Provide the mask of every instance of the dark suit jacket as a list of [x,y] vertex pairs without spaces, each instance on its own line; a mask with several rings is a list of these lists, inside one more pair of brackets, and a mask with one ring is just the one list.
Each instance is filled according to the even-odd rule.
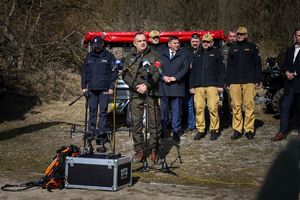
[[185,95],[186,85],[185,76],[189,69],[189,64],[190,64],[187,56],[186,55],[185,51],[181,50],[177,51],[175,55],[172,59],[170,59],[169,50],[169,48],[165,48],[161,51],[162,71],[162,76],[172,76],[176,78],[176,81],[169,84],[166,84],[165,82],[161,80],[159,86],[159,92],[160,96],[179,97],[184,97]]
[[285,71],[294,72],[298,73],[297,74],[297,76],[292,80],[287,80],[286,78],[285,84],[284,91],[286,94],[289,93],[290,89],[292,88],[295,94],[296,93],[300,93],[300,51],[299,51],[294,63],[293,63],[295,48],[294,44],[293,46],[288,48],[286,52],[284,61],[281,68],[285,77]]

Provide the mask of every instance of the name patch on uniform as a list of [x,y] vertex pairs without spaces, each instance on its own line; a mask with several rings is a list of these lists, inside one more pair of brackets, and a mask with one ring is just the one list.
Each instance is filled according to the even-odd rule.
[[248,48],[243,49],[246,51],[250,51],[250,49]]
[[232,51],[236,52],[239,50],[235,49]]
[[209,54],[209,56],[216,56],[213,54]]
[[108,61],[106,60],[101,60],[102,63],[108,63]]

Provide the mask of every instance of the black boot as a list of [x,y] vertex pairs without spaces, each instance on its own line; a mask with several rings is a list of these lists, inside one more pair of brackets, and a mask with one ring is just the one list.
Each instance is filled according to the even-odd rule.
[[205,137],[206,136],[206,132],[198,132],[194,138],[194,140],[199,140]]
[[242,137],[243,135],[243,134],[237,131],[234,131],[233,135],[231,137],[232,140],[236,140]]
[[219,134],[216,130],[212,130],[211,133],[210,140],[217,140],[217,139],[219,135]]

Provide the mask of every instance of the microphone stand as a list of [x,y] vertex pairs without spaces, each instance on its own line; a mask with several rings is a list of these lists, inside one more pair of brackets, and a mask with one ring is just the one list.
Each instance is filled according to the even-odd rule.
[[[145,115],[145,124],[144,143],[144,153],[148,145],[148,130],[149,126],[148,115],[148,103],[149,91],[147,86],[147,88],[146,95],[144,103]],[[149,170],[148,165],[147,158],[148,157],[144,156],[143,165],[141,169],[139,170],[142,172],[148,172]],[[148,85],[149,81],[150,71],[150,67],[147,63],[147,65],[145,65],[146,69],[146,74],[147,72],[146,78],[146,82]]]
[[[163,80],[162,81],[163,102],[163,106],[164,120],[162,124],[162,133],[163,133],[161,137],[162,139],[166,139],[166,127],[167,125],[166,120],[165,120],[168,115],[166,107],[167,99],[163,84],[164,84]],[[164,173],[168,173],[176,176],[178,175],[174,172],[170,170],[170,168],[167,163],[166,158],[166,152],[162,152],[162,148],[161,151],[161,153],[163,158],[162,159],[161,166],[160,170]],[[181,163],[182,163],[180,154],[179,149],[179,145],[175,147],[177,147],[178,155],[180,162]],[[161,76],[163,76],[162,72],[161,74],[161,69],[159,69]]]

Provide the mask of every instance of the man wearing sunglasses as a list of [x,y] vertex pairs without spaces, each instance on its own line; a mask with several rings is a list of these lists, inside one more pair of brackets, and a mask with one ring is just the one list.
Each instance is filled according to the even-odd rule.
[[[237,31],[237,42],[230,47],[228,55],[226,75],[227,81],[226,81],[229,91],[231,99],[232,111],[233,118],[232,119],[232,128],[234,129],[234,133],[230,138],[234,140],[241,138],[244,132],[248,140],[254,139],[255,132],[254,127],[255,118],[254,115],[254,99],[256,94],[255,90],[257,86],[259,86],[261,79],[261,68],[262,70],[261,60],[257,46],[247,40],[248,34],[248,30],[244,27],[239,27]],[[244,118],[242,112],[243,105],[245,114]]]

